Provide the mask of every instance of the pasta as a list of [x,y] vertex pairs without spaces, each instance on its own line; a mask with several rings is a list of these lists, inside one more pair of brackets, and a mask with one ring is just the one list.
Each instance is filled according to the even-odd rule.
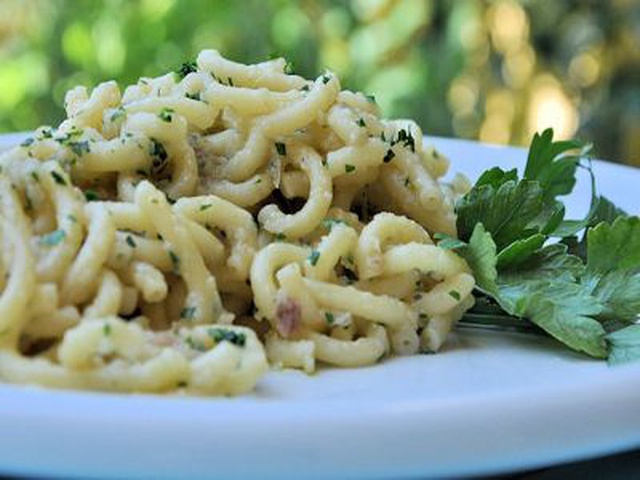
[[57,128],[42,127],[19,146],[0,156],[0,231],[3,247],[0,262],[0,379],[60,388],[80,388],[128,392],[170,392],[235,395],[252,390],[269,365],[315,371],[317,362],[346,367],[369,365],[389,356],[438,351],[455,322],[473,302],[474,280],[466,263],[452,252],[433,245],[432,233],[455,235],[454,200],[469,187],[460,176],[448,185],[442,181],[449,162],[423,143],[420,128],[411,121],[381,119],[374,101],[361,94],[342,90],[336,76],[328,72],[312,81],[287,73],[283,58],[247,66],[226,59],[210,49],[175,73],[143,79],[121,92],[115,82],[106,82],[89,91],[81,86],[69,91],[65,101],[67,117]]

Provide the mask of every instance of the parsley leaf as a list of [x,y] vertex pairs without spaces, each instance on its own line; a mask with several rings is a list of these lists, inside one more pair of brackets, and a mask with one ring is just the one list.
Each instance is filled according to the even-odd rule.
[[[575,173],[581,156],[585,155],[592,149],[590,145],[584,146],[579,142],[574,140],[553,142],[553,130],[549,128],[541,134],[536,133],[533,138],[530,147],[524,174],[525,179],[539,181],[546,200],[571,193],[576,182]],[[582,149],[578,155],[570,155],[566,152],[578,149]]]
[[616,364],[640,360],[640,325],[631,325],[608,335],[606,339],[609,345],[610,351],[608,360],[610,364]]
[[[588,154],[590,148],[575,141],[554,142],[552,129],[533,137],[523,177],[519,179],[516,170],[505,171],[496,167],[484,172],[470,191],[456,204],[458,239],[441,235],[437,237],[440,247],[454,249],[465,258],[475,275],[478,303],[466,316],[466,323],[489,325],[493,321],[496,327],[532,323],[569,347],[597,358],[605,358],[609,354],[611,363],[630,358],[640,358],[640,332],[628,326],[640,316],[640,218],[628,216],[604,197],[595,197],[595,181],[590,166],[586,166],[592,177],[592,201],[589,213],[583,220],[564,220],[565,207],[557,198],[570,193],[576,182],[575,175],[581,158]],[[483,312],[483,304],[492,305],[493,312]],[[586,229],[588,229],[579,242],[576,234]],[[551,237],[560,238],[560,242],[548,244]]]
[[585,275],[581,281],[592,289],[592,295],[599,299],[604,305],[604,310],[601,316],[605,319],[614,319],[621,322],[633,322],[640,313],[640,217],[620,217],[611,224],[603,222],[594,228],[589,229],[587,233],[587,259]]
[[507,172],[503,172],[502,183],[496,188],[497,182],[481,183],[477,185],[459,201],[456,207],[458,216],[457,222],[458,234],[464,240],[469,238],[477,223],[481,222],[491,234],[499,250],[519,239],[526,238],[538,232],[538,229],[530,226],[533,221],[537,219],[543,209],[542,191],[538,182],[528,181],[516,182],[508,177]]

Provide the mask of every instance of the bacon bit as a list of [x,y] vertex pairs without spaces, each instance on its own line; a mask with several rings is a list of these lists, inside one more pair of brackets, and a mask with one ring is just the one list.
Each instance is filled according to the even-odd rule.
[[276,329],[282,337],[287,338],[291,336],[298,328],[301,322],[301,306],[294,300],[289,297],[283,297],[278,299],[276,310]]

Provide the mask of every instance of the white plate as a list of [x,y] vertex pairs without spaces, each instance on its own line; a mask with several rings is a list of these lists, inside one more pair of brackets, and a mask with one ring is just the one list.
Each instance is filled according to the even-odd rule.
[[[605,364],[566,351],[550,340],[521,335],[460,330],[440,354],[396,359],[364,369],[324,369],[312,377],[293,371],[268,373],[253,395],[237,398],[194,398],[53,391],[0,384],[0,473],[69,476],[173,478],[214,476],[224,478],[402,478],[496,473],[530,468],[640,447],[640,364],[610,368]],[[456,168],[474,177],[490,165],[513,166],[523,164],[525,151],[438,138],[435,145],[453,160]],[[638,214],[637,192],[640,170],[596,162],[595,168],[601,191],[632,212]],[[579,198],[569,204],[574,212],[587,210],[588,187],[579,185]]]

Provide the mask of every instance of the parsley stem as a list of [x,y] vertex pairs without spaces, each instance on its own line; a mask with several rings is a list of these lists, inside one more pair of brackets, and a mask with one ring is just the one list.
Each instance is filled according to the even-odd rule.
[[508,331],[546,336],[545,332],[540,328],[526,319],[508,315],[501,315],[466,312],[456,326],[464,328],[499,331]]

